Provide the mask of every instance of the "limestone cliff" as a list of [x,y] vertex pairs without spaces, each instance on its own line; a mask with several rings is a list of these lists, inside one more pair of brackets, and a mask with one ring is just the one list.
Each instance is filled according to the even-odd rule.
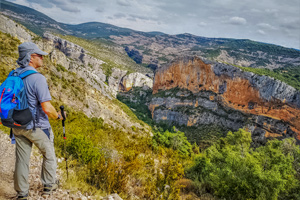
[[[240,69],[233,66],[217,63],[205,62],[196,57],[194,58],[183,58],[172,63],[157,70],[154,79],[153,94],[158,97],[153,98],[149,107],[155,121],[164,120],[168,122],[172,121],[180,125],[193,126],[204,124],[220,124],[226,127],[230,130],[237,130],[238,128],[247,127],[251,132],[262,140],[270,136],[282,137],[294,135],[300,141],[300,92],[288,85],[282,82],[266,76],[260,76],[250,72],[245,72]],[[164,91],[175,88],[185,89],[175,92],[173,98],[167,97],[169,95],[156,95]],[[187,107],[191,108],[188,115],[186,112],[178,111],[178,107]]]

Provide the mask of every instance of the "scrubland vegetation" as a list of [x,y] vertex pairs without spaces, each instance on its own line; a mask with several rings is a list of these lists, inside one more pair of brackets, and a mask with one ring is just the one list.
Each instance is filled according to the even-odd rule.
[[[62,187],[83,192],[102,195],[116,192],[124,199],[243,199],[300,199],[300,148],[295,144],[295,140],[290,138],[280,141],[275,139],[269,141],[266,145],[256,148],[252,147],[251,134],[242,129],[234,133],[228,132],[226,137],[216,138],[207,145],[199,147],[196,143],[191,144],[184,133],[173,128],[168,129],[155,124],[149,118],[144,106],[135,113],[119,100],[113,100],[112,104],[118,105],[134,120],[145,120],[152,128],[152,135],[146,134],[136,127],[132,127],[132,131],[126,132],[118,128],[114,128],[107,124],[100,118],[89,118],[85,114],[66,105],[68,116],[66,123],[67,140],[63,141],[61,121],[50,121],[55,135],[55,145],[57,157],[62,158],[67,157],[69,165],[69,181],[63,180]],[[1,65],[0,82],[4,81],[17,57],[17,46],[21,43],[18,40],[0,32]],[[60,79],[50,69],[44,71],[51,85],[69,93],[74,89],[79,97],[84,97],[82,82],[70,81],[76,78],[76,74],[71,74],[72,78]],[[66,179],[65,162],[60,162],[59,166],[64,173],[63,175]],[[61,73],[67,73],[63,66],[56,66],[56,70]],[[53,103],[57,109],[61,103],[60,99],[54,99]],[[10,129],[0,126],[7,134]],[[64,141],[66,145],[67,155],[64,150]],[[47,58],[44,62],[50,62]]]

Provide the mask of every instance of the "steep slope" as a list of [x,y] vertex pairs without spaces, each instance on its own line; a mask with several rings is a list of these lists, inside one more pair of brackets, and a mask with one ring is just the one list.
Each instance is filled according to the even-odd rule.
[[196,57],[194,58],[185,58],[175,61],[171,64],[158,69],[155,74],[153,90],[153,98],[149,106],[154,120],[158,122],[164,121],[170,124],[174,123],[178,125],[182,125],[190,127],[195,127],[203,125],[218,125],[230,130],[237,130],[244,127],[250,130],[256,140],[264,142],[266,137],[287,137],[292,136],[296,138],[300,141],[300,92],[294,88],[282,82],[266,76],[262,76],[249,72],[245,72],[236,67],[219,63],[205,62]]
[[[115,127],[121,126],[123,130],[131,131],[133,126],[142,128],[138,119],[127,110],[128,115],[120,108],[121,104],[113,99],[119,89],[119,85],[122,79],[129,75],[125,71],[118,73],[113,73],[114,77],[106,76],[101,65],[105,62],[91,56],[81,47],[65,40],[60,40],[63,45],[58,48],[55,46],[57,38],[53,40],[40,38],[26,30],[21,26],[9,19],[0,15],[0,30],[18,37],[23,41],[27,41],[33,38],[37,44],[50,54],[44,61],[47,67],[42,70],[48,80],[52,96],[56,101],[60,101],[71,107],[73,107],[78,111],[82,111],[87,115],[91,117],[102,117],[108,123]],[[16,66],[15,60],[17,59],[17,45],[21,43],[18,39],[13,39],[12,37],[1,32],[2,41],[1,62],[1,70],[6,73],[1,74],[1,82],[4,80],[8,72]],[[106,79],[109,80],[111,86],[105,84]],[[13,44],[10,50],[7,44]],[[109,69],[113,71],[119,71],[116,69]],[[118,87],[112,87],[115,83]],[[129,80],[134,82],[134,78]],[[149,79],[148,77],[143,80]],[[70,68],[70,71],[66,70]]]
[[[104,71],[103,61],[92,56],[92,52],[87,51],[78,45],[52,35],[48,38],[41,38],[32,33],[22,30],[22,27],[5,17],[0,17],[10,24],[0,22],[1,28],[7,33],[0,32],[0,47],[1,51],[0,62],[0,83],[2,83],[13,67],[17,67],[15,62],[18,57],[17,47],[21,42],[16,36],[23,36],[17,31],[25,31],[36,44],[43,50],[49,52],[49,56],[44,56],[44,66],[38,70],[46,77],[52,97],[52,104],[58,109],[60,105],[64,104],[68,114],[66,125],[67,141],[63,140],[61,122],[54,120],[50,121],[55,137],[55,145],[56,153],[59,158],[67,156],[69,165],[69,180],[65,181],[66,172],[63,170],[63,196],[66,190],[79,191],[85,194],[105,196],[117,192],[123,199],[156,199],[169,197],[175,199],[179,196],[181,185],[176,183],[183,177],[184,172],[183,167],[185,162],[190,162],[192,150],[183,133],[180,134],[179,142],[186,145],[175,148],[167,147],[159,143],[154,143],[152,128],[139,119],[127,106],[117,100],[110,91],[118,91],[119,85],[122,90],[127,90],[134,86],[143,86],[149,78],[137,72],[129,74],[117,68],[111,68],[110,76],[100,73],[100,70]],[[38,197],[40,189],[33,191],[32,198]],[[98,85],[94,83],[92,78],[97,78]],[[101,80],[103,74],[108,83]],[[60,169],[65,169],[65,165],[61,165]],[[62,197],[53,197],[57,199],[65,199]],[[37,185],[41,183],[35,178]],[[5,145],[5,151],[10,149]],[[184,150],[182,155],[180,148]],[[26,37],[21,40],[26,41]]]

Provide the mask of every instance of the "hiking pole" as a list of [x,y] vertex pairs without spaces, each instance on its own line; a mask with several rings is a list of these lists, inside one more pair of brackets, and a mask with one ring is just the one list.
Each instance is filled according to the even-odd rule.
[[62,121],[63,131],[64,146],[64,150],[65,156],[66,166],[67,178],[68,180],[68,166],[67,161],[66,146],[66,142],[65,127],[65,121],[66,119],[64,111],[64,106],[62,105],[61,104],[60,108],[63,119]]

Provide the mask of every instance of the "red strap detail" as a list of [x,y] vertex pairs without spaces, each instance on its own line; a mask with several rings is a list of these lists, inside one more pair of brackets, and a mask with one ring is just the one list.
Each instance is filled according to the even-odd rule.
[[18,124],[14,123],[15,126],[20,126],[22,125]]
[[13,96],[12,103],[16,103],[16,102],[15,99],[16,101],[15,95],[14,93]]
[[68,138],[64,137],[62,138],[66,140]]
[[2,123],[3,122],[0,122],[0,126]]
[[1,103],[3,95],[5,91],[5,87],[2,92],[2,94],[0,100],[0,112],[2,112],[1,109]]

